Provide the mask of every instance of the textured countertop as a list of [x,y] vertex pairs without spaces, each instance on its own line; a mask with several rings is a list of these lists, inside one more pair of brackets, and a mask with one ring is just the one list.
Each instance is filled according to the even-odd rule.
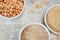
[[[46,10],[51,6],[55,4],[59,4],[60,2],[60,0],[44,0],[46,1],[40,0],[25,0],[25,7],[24,11],[21,16],[18,17],[14,19],[8,20],[9,19],[4,19],[0,17],[0,40],[19,40],[19,32],[22,27],[27,24],[32,22],[36,22],[44,24],[43,18],[45,13],[46,13]],[[56,40],[60,40],[60,38],[58,39],[57,39],[58,35],[56,38],[56,34],[51,33],[51,40]]]

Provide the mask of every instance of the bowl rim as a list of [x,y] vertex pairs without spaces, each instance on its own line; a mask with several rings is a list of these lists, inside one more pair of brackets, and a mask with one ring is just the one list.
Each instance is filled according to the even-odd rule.
[[59,32],[56,32],[48,26],[46,19],[48,12],[50,9],[56,6],[60,6],[60,4],[55,4],[53,5],[47,9],[47,10],[44,16],[44,22],[47,27],[52,33],[56,34],[60,34]]
[[25,8],[25,0],[24,1],[24,6],[21,12],[18,12],[20,13],[16,16],[9,18],[6,17],[1,15],[0,13],[0,16],[1,18],[8,19],[14,19],[20,16],[21,16],[21,15],[23,12]]
[[46,30],[48,34],[48,40],[50,40],[51,39],[49,29],[48,31],[47,27],[40,23],[30,23],[28,24],[27,24],[20,30],[19,35],[19,40],[21,40],[21,35],[23,31],[27,26],[28,28],[28,25],[36,24],[37,25],[41,25],[45,30],[46,28]]

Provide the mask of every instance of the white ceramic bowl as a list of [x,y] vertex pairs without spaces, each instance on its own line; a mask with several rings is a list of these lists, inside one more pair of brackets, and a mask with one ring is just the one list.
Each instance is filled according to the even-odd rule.
[[49,10],[54,7],[56,6],[60,6],[60,4],[56,4],[54,5],[49,8],[48,9],[46,12],[45,17],[44,15],[44,20],[45,24],[50,31],[55,34],[60,34],[60,33],[56,32],[49,27],[47,23],[46,18],[47,15]]
[[24,1],[24,6],[21,12],[17,15],[13,17],[9,18],[6,17],[1,15],[0,16],[1,17],[5,19],[13,19],[19,17],[23,12],[25,8],[25,0]]
[[33,24],[40,25],[45,28],[48,34],[48,40],[50,40],[50,33],[48,29],[42,24],[38,23],[30,23],[26,25],[20,30],[19,36],[19,40],[21,40],[21,35],[23,31],[26,27],[29,27],[27,26]]

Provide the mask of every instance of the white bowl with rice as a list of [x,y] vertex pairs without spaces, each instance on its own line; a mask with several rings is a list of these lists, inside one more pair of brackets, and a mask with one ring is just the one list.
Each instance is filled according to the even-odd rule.
[[20,30],[19,36],[19,40],[50,40],[50,33],[48,29],[42,24],[38,23],[30,23],[26,25]]
[[49,8],[48,9],[46,12],[45,16],[44,17],[45,24],[50,31],[55,34],[60,34],[60,4],[57,4],[53,5]]

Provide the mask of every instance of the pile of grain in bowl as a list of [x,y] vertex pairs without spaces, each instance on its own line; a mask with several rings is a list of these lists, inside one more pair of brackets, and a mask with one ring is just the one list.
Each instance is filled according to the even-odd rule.
[[45,28],[39,25],[33,24],[34,25],[29,25],[22,31],[21,36],[21,40],[48,40],[48,34]]
[[21,13],[22,10],[24,6],[24,0],[0,0],[0,15],[1,15],[8,18],[14,17]]
[[54,31],[54,32],[59,33],[60,33],[60,5],[55,5],[57,6],[53,6],[50,10],[49,8],[48,12],[46,16],[46,20],[48,27]]

